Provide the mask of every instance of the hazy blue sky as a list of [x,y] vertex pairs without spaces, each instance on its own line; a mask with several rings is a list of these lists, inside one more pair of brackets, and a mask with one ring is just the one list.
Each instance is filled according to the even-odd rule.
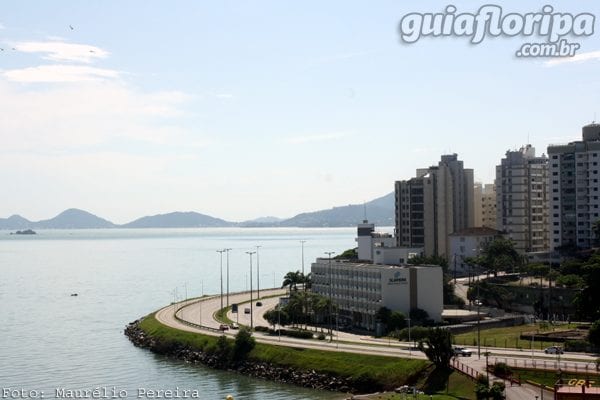
[[[47,1],[3,0],[0,15],[0,108],[0,217],[18,213],[32,219],[48,218],[69,207],[82,208],[120,223],[138,216],[177,210],[193,210],[236,221],[266,215],[288,217],[300,212],[365,201],[392,191],[394,181],[412,177],[415,169],[435,164],[442,153],[456,152],[480,181],[492,182],[495,166],[507,150],[531,142],[541,154],[548,144],[579,139],[581,126],[600,114],[600,31],[588,38],[567,38],[580,43],[588,60],[550,65],[547,59],[516,59],[513,53],[530,38],[489,38],[474,46],[465,38],[425,38],[410,46],[399,41],[398,23],[409,12],[440,12],[451,2],[460,12],[475,12],[484,2],[364,1]],[[600,17],[600,3],[587,1],[497,2],[507,12],[538,12],[547,2],[561,12],[590,12]]]

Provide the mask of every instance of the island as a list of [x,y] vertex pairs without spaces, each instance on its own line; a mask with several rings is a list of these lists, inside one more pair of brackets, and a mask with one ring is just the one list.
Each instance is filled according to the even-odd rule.
[[13,233],[11,231],[11,236],[12,234],[21,235],[33,235],[37,234],[36,232],[31,229],[27,229],[25,230],[19,230]]

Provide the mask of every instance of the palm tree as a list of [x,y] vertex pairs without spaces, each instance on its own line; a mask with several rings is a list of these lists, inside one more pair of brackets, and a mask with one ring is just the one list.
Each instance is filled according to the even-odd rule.
[[291,291],[292,289],[297,292],[297,285],[303,282],[303,277],[301,272],[299,271],[294,272],[290,271],[284,277],[283,283],[282,284],[282,288],[289,287]]

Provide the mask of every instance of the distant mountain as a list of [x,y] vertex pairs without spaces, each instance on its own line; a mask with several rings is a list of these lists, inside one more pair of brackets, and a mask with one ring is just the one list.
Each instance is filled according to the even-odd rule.
[[296,227],[335,227],[354,226],[362,221],[365,216],[365,206],[366,208],[366,215],[368,220],[380,226],[389,226],[394,225],[394,202],[395,196],[393,192],[362,205],[351,205],[339,207],[335,207],[331,209],[299,214],[294,217],[280,222],[277,226]]
[[0,230],[17,230],[28,229],[32,227],[34,223],[18,215],[13,215],[8,218],[0,218]]
[[85,211],[77,209],[69,209],[50,219],[36,222],[30,221],[18,215],[14,215],[8,218],[0,218],[0,230],[47,229],[90,229],[113,228],[185,228],[208,227],[230,227],[235,226],[246,227],[345,227],[354,226],[364,220],[366,205],[366,215],[368,220],[380,226],[389,226],[394,225],[394,192],[368,202],[364,205],[350,205],[312,212],[302,213],[288,219],[282,219],[270,216],[257,218],[239,223],[231,222],[195,212],[175,212],[143,217],[123,225],[116,225],[109,221]]
[[205,227],[222,227],[235,226],[236,224],[217,218],[194,212],[174,212],[170,213],[143,217],[126,224],[119,226],[125,228],[182,228]]
[[72,208],[64,211],[55,217],[51,219],[39,221],[33,224],[33,228],[46,229],[90,229],[113,228],[117,226],[111,222],[96,216],[88,212],[81,210]]

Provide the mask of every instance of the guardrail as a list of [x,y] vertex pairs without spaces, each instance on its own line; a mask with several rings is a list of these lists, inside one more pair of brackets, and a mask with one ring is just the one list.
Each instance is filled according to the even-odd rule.
[[504,363],[510,367],[529,369],[536,369],[541,370],[570,372],[592,374],[600,374],[595,365],[591,367],[590,363],[596,363],[594,362],[586,363],[578,362],[546,360],[507,358],[502,358],[494,357],[491,363],[492,359],[490,356],[490,364],[495,364],[499,362]]
[[471,367],[466,365],[459,361],[455,358],[453,358],[450,363],[451,367],[460,372],[464,374],[474,380],[477,380],[477,378],[480,374],[480,372]]

